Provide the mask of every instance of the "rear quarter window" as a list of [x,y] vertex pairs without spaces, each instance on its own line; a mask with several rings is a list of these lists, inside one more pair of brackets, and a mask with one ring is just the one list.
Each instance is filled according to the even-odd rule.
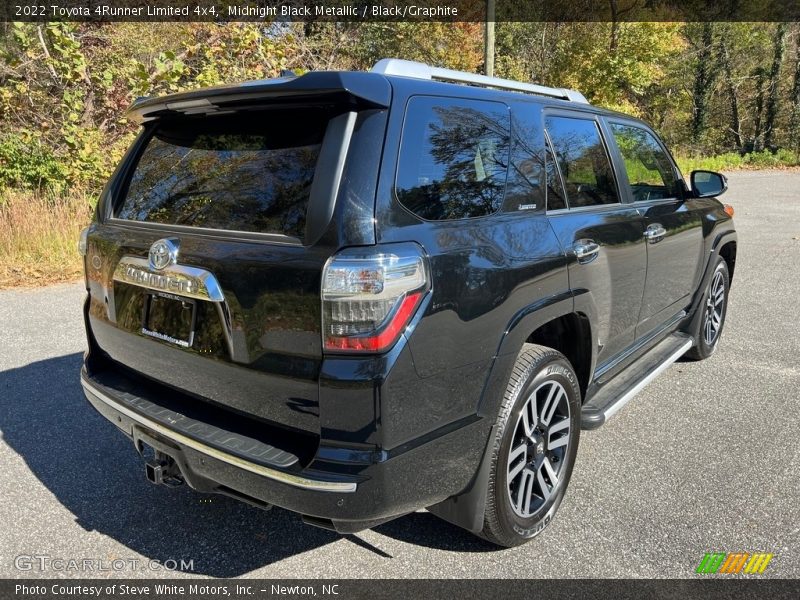
[[460,219],[488,215],[498,211],[503,203],[509,159],[510,135],[510,118],[508,106],[497,102],[418,96],[411,98],[407,104],[395,187],[398,200],[408,210],[426,220]]
[[322,111],[308,110],[300,111],[269,111],[251,114],[246,118],[215,117],[203,120],[177,120],[156,125],[138,158],[115,216],[126,220],[225,230],[279,234],[300,238],[304,232],[309,195],[328,118]]

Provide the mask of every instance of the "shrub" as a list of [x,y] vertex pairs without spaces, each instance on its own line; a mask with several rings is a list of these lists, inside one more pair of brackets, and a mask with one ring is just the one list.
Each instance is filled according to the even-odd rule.
[[26,189],[44,189],[53,192],[59,192],[63,190],[66,183],[66,172],[64,163],[55,154],[52,149],[43,144],[29,132],[23,131],[16,133],[3,135],[0,139],[0,187],[14,187]]
[[676,160],[681,171],[686,175],[695,170],[728,171],[740,169],[756,169],[800,166],[800,155],[788,149],[780,149],[774,153],[767,150],[740,155],[739,153],[731,152],[709,157],[698,157],[676,156]]

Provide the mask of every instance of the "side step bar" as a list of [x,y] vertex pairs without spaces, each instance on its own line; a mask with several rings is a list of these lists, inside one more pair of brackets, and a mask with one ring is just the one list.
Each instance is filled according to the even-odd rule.
[[676,333],[667,337],[646,354],[600,389],[582,408],[581,419],[581,428],[585,430],[595,429],[601,426],[652,381],[692,347],[692,340],[684,334]]

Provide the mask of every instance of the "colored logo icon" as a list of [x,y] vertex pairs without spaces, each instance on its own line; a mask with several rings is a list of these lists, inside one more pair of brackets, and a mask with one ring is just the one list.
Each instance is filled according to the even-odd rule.
[[706,553],[696,569],[696,573],[701,574],[737,574],[741,573],[748,574],[760,574],[764,572],[774,555],[770,553],[721,553]]

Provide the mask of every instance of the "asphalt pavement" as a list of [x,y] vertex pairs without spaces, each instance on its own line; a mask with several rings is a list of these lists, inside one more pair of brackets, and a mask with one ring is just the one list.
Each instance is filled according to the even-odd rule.
[[[150,485],[132,445],[86,403],[79,384],[79,370],[85,345],[81,309],[84,293],[81,284],[0,292],[0,577],[142,577],[177,576],[254,577],[490,577],[513,578],[562,577],[691,577],[705,552],[769,552],[775,555],[763,576],[800,578],[800,303],[800,172],[732,173],[724,201],[734,205],[740,246],[727,322],[719,350],[709,361],[675,363],[600,430],[584,433],[569,491],[552,525],[532,543],[508,551],[498,549],[422,511],[356,535],[344,536],[305,526],[295,514],[279,509],[265,512],[222,497]],[[95,573],[58,559],[78,559]]]

